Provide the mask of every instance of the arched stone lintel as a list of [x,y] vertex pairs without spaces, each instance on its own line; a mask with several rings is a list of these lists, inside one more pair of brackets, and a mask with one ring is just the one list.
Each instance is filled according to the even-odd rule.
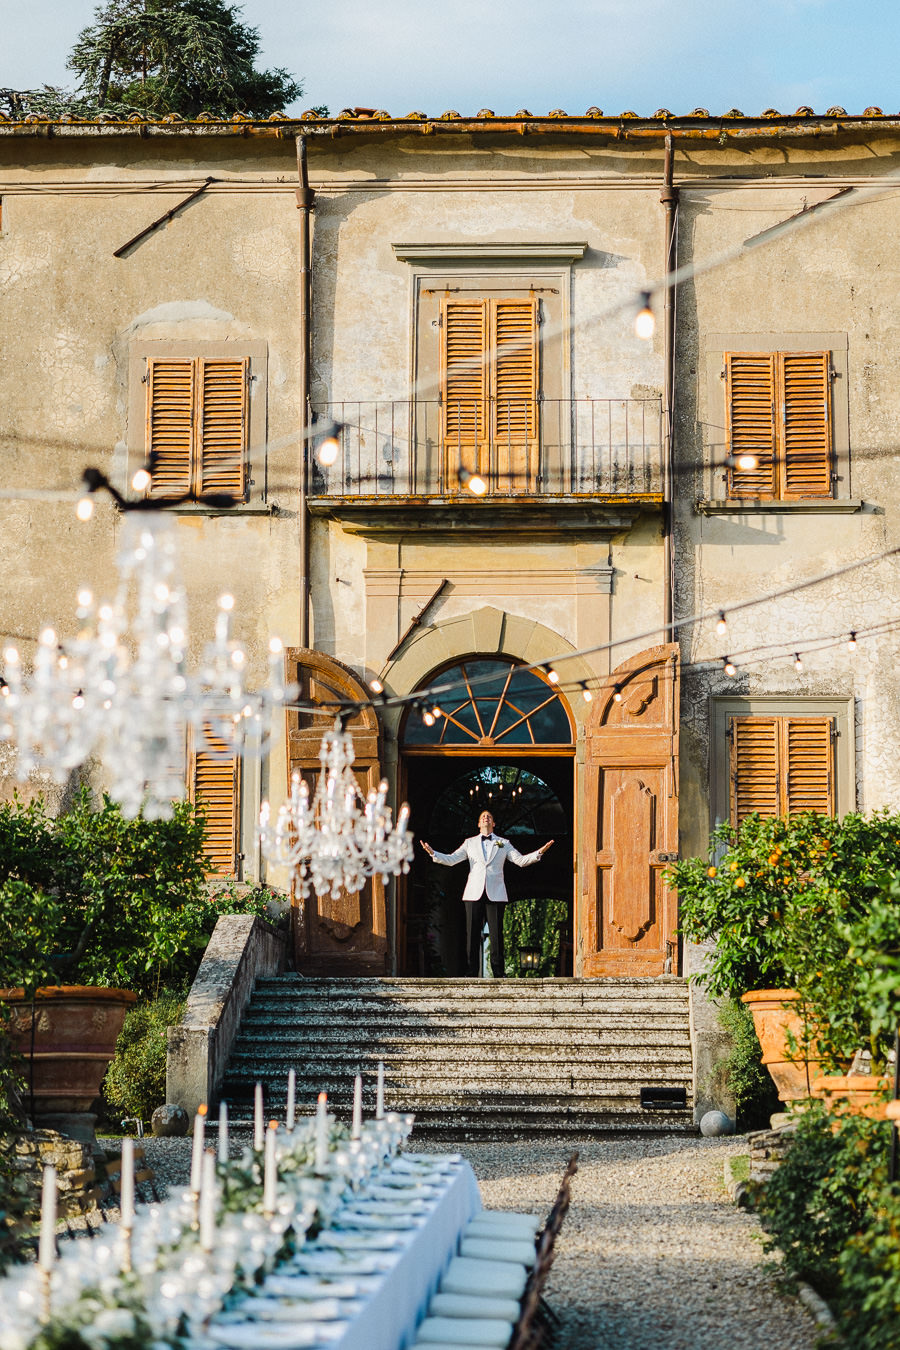
[[[414,692],[431,673],[442,666],[472,656],[500,656],[532,664],[552,661],[564,685],[598,678],[596,672],[583,657],[566,655],[574,650],[572,644],[550,628],[536,621],[509,614],[492,606],[485,606],[468,613],[417,630],[407,641],[397,658],[389,664],[381,678],[387,694],[403,696]],[[397,732],[403,708],[385,709],[384,721]],[[580,729],[583,719],[581,708],[587,706],[581,699],[569,698],[567,702]]]

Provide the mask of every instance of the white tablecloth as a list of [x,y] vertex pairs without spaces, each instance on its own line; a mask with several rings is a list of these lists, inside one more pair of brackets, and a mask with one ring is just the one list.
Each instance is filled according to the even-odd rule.
[[456,1253],[460,1234],[468,1222],[482,1207],[477,1182],[470,1166],[463,1161],[454,1172],[424,1223],[412,1233],[410,1243],[400,1251],[397,1261],[368,1300],[365,1307],[348,1327],[343,1337],[334,1344],[337,1350],[407,1350],[450,1261]]

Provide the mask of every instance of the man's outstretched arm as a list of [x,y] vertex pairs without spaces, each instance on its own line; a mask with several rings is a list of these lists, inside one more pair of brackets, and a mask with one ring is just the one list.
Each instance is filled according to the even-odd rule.
[[538,862],[555,841],[550,840],[540,848],[526,855],[522,855],[513,845],[509,845],[507,851],[508,856],[511,862],[520,867],[526,867]]
[[467,859],[468,855],[464,844],[451,854],[447,854],[434,850],[426,841],[420,841],[423,848],[435,862],[443,865],[452,866]]

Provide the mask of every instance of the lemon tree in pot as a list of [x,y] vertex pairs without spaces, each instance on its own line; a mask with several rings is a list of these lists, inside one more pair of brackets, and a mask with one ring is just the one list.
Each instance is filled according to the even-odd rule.
[[0,807],[0,981],[13,1043],[27,1058],[26,1104],[31,1115],[62,1125],[61,1117],[90,1110],[128,1010],[138,995],[150,996],[171,984],[183,984],[185,968],[195,964],[216,919],[206,896],[203,856],[203,820],[188,803],[176,804],[172,820],[127,820],[107,796],[96,810],[84,791],[72,810],[52,819],[41,801],[8,803]]
[[[766,1064],[784,1101],[809,1096],[826,1070],[844,1070],[858,1047],[874,1048],[873,1064],[878,1072],[886,1051],[883,1033],[873,1033],[872,983],[850,952],[861,944],[869,951],[900,918],[900,899],[885,892],[886,878],[900,870],[900,818],[881,811],[869,817],[853,813],[840,820],[808,812],[791,818],[748,816],[738,831],[723,825],[713,835],[708,859],[687,859],[670,870],[670,883],[678,889],[681,932],[691,941],[711,944],[704,970],[697,978],[713,996],[741,998],[751,1007]],[[876,909],[881,916],[881,932],[866,934]]]

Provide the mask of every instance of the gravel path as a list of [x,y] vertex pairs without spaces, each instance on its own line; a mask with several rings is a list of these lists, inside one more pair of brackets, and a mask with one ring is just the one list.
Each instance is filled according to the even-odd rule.
[[[757,1220],[730,1202],[722,1181],[725,1156],[746,1151],[746,1140],[665,1136],[569,1142],[548,1140],[507,1143],[416,1145],[437,1152],[459,1149],[474,1167],[486,1207],[526,1210],[544,1217],[554,1200],[566,1161],[574,1146],[580,1149],[579,1170],[574,1179],[572,1206],[561,1233],[547,1291],[548,1302],[562,1321],[558,1350],[758,1350],[762,1346],[788,1350],[814,1350],[818,1334],[814,1320],[798,1300],[781,1296],[765,1271]],[[186,1184],[189,1165],[190,1140],[147,1140],[144,1145],[159,1186]]]

